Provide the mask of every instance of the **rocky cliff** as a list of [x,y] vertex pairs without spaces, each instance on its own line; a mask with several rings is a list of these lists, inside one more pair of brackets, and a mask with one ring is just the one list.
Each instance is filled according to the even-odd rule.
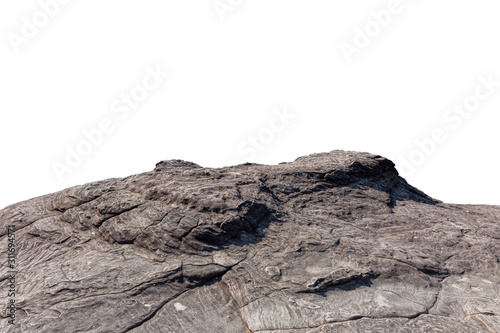
[[[221,168],[203,168],[196,164],[179,160],[162,161],[152,171],[120,179],[110,179],[76,187],[9,206],[0,211],[0,247],[4,256],[0,274],[1,293],[0,330],[4,332],[133,332],[226,333],[413,332],[500,332],[500,206],[443,204],[411,186],[399,176],[392,162],[380,156],[364,153],[334,151],[301,157],[293,162],[270,166],[250,164]],[[7,293],[14,284],[14,294]]]

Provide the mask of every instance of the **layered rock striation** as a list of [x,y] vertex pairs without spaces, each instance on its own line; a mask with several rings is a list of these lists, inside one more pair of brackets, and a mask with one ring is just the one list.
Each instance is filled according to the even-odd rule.
[[[0,211],[0,247],[6,253],[9,241],[8,225],[15,236],[16,262],[15,274],[16,297],[15,325],[9,323],[9,308],[5,305],[0,312],[0,331],[5,332],[194,332],[320,333],[328,332],[500,332],[500,206],[445,204],[430,197],[407,183],[387,158],[366,153],[333,151],[301,157],[293,162],[274,165],[246,164],[221,168],[204,168],[194,163],[177,160],[159,162],[153,171],[118,179],[110,179],[79,186],[9,206]],[[4,264],[0,271],[1,289],[7,291],[12,271]],[[0,302],[7,305],[10,297],[3,291]]]

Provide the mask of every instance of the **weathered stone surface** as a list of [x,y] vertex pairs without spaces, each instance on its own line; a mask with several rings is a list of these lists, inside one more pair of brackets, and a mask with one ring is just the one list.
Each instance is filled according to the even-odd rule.
[[[14,225],[17,256],[16,325],[9,325],[6,305],[0,310],[0,331],[5,332],[250,332],[271,333],[372,332],[500,332],[500,206],[444,204],[415,189],[399,176],[392,162],[380,156],[364,153],[334,151],[299,158],[293,162],[271,166],[250,164],[214,169],[179,160],[159,162],[154,171],[119,179],[110,179],[76,187],[9,206],[0,211],[0,245],[6,261],[7,225]],[[0,288],[8,290],[8,268],[4,264],[0,271]],[[5,305],[10,300],[3,291],[0,300]]]

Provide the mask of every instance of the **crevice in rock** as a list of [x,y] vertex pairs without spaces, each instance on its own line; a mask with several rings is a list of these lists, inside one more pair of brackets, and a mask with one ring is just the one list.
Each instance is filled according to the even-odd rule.
[[143,325],[154,318],[157,314],[159,312],[163,309],[165,305],[176,299],[191,289],[187,289],[177,294],[171,298],[163,301],[157,308],[144,318],[138,322],[135,323],[129,326],[124,330],[119,333],[126,333],[131,331]]

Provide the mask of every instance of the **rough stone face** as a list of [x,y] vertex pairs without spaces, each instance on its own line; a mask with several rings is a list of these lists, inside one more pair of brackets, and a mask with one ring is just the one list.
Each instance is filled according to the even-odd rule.
[[364,153],[335,151],[301,157],[293,162],[270,166],[249,164],[214,169],[179,160],[159,162],[154,171],[119,179],[110,179],[76,187],[9,206],[0,211],[0,248],[7,261],[7,224],[15,228],[17,301],[16,325],[8,324],[7,295],[9,270],[4,263],[0,272],[1,332],[208,332],[313,333],[330,332],[500,332],[500,206],[443,204],[406,183],[398,174],[392,162],[380,156]]

